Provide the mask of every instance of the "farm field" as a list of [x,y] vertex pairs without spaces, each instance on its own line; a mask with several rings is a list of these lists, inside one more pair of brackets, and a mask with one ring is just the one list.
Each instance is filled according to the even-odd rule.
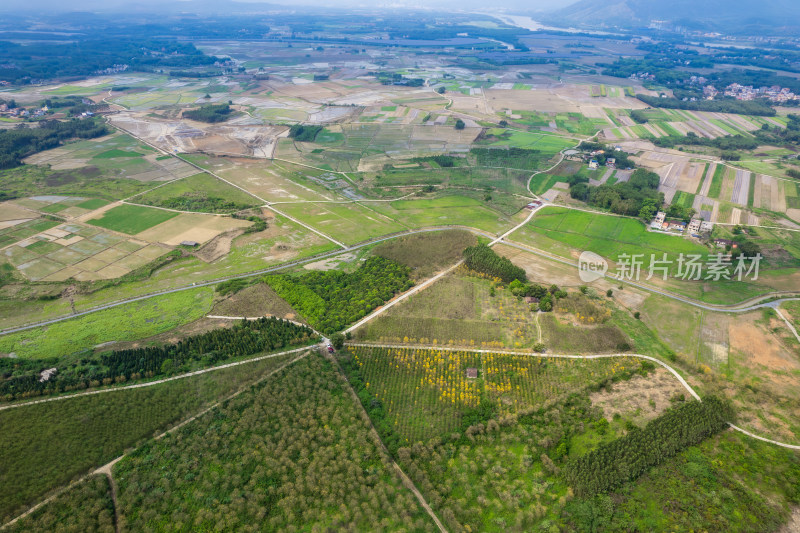
[[120,205],[104,212],[100,218],[90,219],[87,223],[100,227],[132,235],[134,235],[150,228],[177,216],[178,213],[150,208],[134,205]]
[[[635,403],[610,422],[594,409],[585,391],[597,389],[599,383],[614,383],[613,390],[627,387],[637,373],[647,377],[651,367],[644,368],[634,359],[562,362],[554,359],[431,349],[390,349],[349,346],[339,359],[390,450],[396,448],[399,461],[426,495],[437,495],[435,507],[449,527],[501,531],[510,526],[531,530],[542,524],[561,523],[569,490],[557,473],[563,465],[602,444],[619,437],[637,409]],[[661,407],[645,407],[657,414],[671,405],[662,392],[650,389],[651,406],[657,393]],[[478,368],[478,379],[464,377],[468,367]],[[507,497],[491,499],[487,496],[504,490],[511,491]],[[531,490],[546,485],[547,491]]]
[[454,195],[428,199],[417,199],[399,200],[388,203],[378,203],[370,204],[374,209],[395,220],[409,228],[413,228],[451,225],[471,227],[495,233],[508,226],[509,220],[507,216],[487,206],[487,204],[471,197]]
[[210,309],[213,296],[211,288],[198,288],[128,304],[34,329],[0,336],[0,352],[23,358],[52,357],[67,356],[108,342],[134,340],[151,336],[174,328],[203,316]]
[[19,236],[40,230],[27,238],[5,248],[2,252],[8,262],[14,266],[23,276],[33,281],[63,281],[71,278],[80,281],[111,279],[123,276],[156,260],[170,251],[166,248],[137,239],[128,238],[96,227],[79,224],[59,224],[55,222],[46,221],[26,224],[8,236]]
[[34,165],[48,165],[53,171],[64,171],[67,175],[71,169],[94,169],[105,177],[134,180],[145,183],[167,181],[188,176],[195,173],[192,167],[174,158],[160,159],[153,149],[126,134],[116,133],[109,136],[72,143],[36,154],[26,159],[26,163]]
[[293,217],[336,239],[348,244],[353,244],[390,233],[402,231],[408,228],[406,224],[391,218],[367,206],[355,203],[304,203],[302,204],[287,204],[279,206],[280,210]]
[[[735,12],[708,20],[704,42],[686,47],[675,19],[660,16],[645,35],[631,26],[652,19],[636,3],[622,19],[594,0],[561,31],[515,13],[323,9],[206,14],[137,11],[134,19],[101,13],[14,17],[0,97],[0,474],[0,529],[12,531],[306,531],[597,532],[664,531],[792,533],[800,523],[800,357],[800,303],[783,299],[800,295],[800,148],[792,94],[800,94],[787,28],[771,25],[769,55],[752,52],[757,36],[730,25]],[[642,259],[638,273],[584,282],[576,265],[585,250],[601,255],[614,275],[629,257]],[[757,280],[713,279],[709,263],[729,258],[759,250]],[[715,225],[710,235],[687,235],[650,229],[650,207],[676,221],[696,214]],[[682,281],[677,258],[700,258],[702,277]],[[735,82],[760,94],[739,102]],[[650,276],[651,255],[671,264]],[[45,504],[10,527],[7,522],[39,503]],[[88,16],[93,22],[91,36],[77,29]]]
[[4,522],[13,517],[27,504],[37,501],[43,494],[122,455],[126,450],[153,437],[155,433],[165,429],[211,404],[259,380],[298,355],[290,354],[143,388],[122,390],[9,409],[0,411],[3,428],[14,428],[0,434],[3,445],[0,453],[4,465],[9,465],[0,475],[3,482],[0,486],[0,516]]
[[[513,240],[574,262],[582,251],[589,250],[611,260],[609,272],[616,272],[615,259],[625,254],[646,254],[641,269],[642,282],[648,275],[650,253],[654,253],[659,260],[665,252],[668,260],[672,259],[670,275],[666,281],[662,280],[663,273],[657,271],[649,283],[676,293],[710,303],[728,304],[745,300],[775,290],[791,290],[788,285],[794,277],[793,271],[787,270],[780,264],[762,266],[757,281],[746,277],[742,281],[721,279],[717,281],[700,283],[674,279],[677,269],[677,257],[681,253],[707,255],[714,251],[679,236],[647,232],[643,224],[636,220],[551,207],[540,213],[526,226],[513,235]],[[781,238],[765,237],[765,244],[793,250],[795,236],[787,231]]]
[[196,211],[214,213],[223,213],[237,211],[258,205],[260,202],[252,196],[206,173],[200,173],[165,185],[130,199],[132,203],[144,204],[187,211]]
[[[159,290],[186,286],[193,282],[200,282],[225,276],[238,275],[266,268],[284,262],[336,249],[336,245],[282,217],[267,216],[268,227],[265,231],[234,237],[220,235],[189,256],[171,260],[149,276],[146,283],[134,283],[114,284],[86,294],[79,293],[72,297],[76,310],[86,309],[122,298],[133,297]],[[70,303],[65,297],[43,302],[9,299],[0,299],[0,323],[6,328],[28,322],[42,320],[71,313]],[[205,215],[196,215],[213,219],[218,218]]]

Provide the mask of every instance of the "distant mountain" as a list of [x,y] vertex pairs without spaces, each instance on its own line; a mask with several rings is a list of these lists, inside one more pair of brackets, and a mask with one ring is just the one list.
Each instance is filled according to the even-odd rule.
[[653,21],[659,21],[692,29],[722,30],[727,32],[746,33],[756,28],[763,29],[770,33],[787,33],[800,27],[800,1],[796,0],[582,0],[550,14],[549,19],[584,27],[598,26],[627,28],[647,26]]

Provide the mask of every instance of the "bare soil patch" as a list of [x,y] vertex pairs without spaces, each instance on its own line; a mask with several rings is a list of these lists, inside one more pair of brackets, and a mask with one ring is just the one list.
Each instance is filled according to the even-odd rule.
[[267,316],[272,316],[294,320],[303,321],[297,315],[293,308],[267,285],[263,283],[258,283],[229,296],[218,302],[209,314],[220,316],[252,317]]
[[[781,345],[775,336],[752,323],[741,319],[731,322],[729,329],[730,348],[746,356],[748,362],[757,364],[770,370],[795,370],[800,369],[800,365]],[[776,323],[776,327],[783,325]]]
[[646,377],[637,374],[627,381],[622,381],[614,384],[611,391],[603,390],[589,395],[593,405],[603,409],[604,416],[610,421],[616,413],[624,417],[631,417],[636,425],[642,425],[648,421],[655,418],[672,405],[670,399],[679,394],[689,395],[672,374],[665,369],[658,368]]
[[201,248],[196,251],[194,255],[206,263],[210,263],[219,259],[225,256],[230,252],[233,241],[239,236],[243,234],[244,230],[235,230],[219,234]]

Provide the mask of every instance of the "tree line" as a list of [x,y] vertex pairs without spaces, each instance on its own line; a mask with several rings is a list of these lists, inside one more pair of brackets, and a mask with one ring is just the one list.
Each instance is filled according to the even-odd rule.
[[516,280],[523,282],[527,282],[527,276],[524,269],[513,264],[508,258],[500,256],[493,251],[489,246],[483,243],[466,248],[463,253],[466,266],[471,270],[498,278],[504,283],[510,283]]
[[737,100],[733,99],[711,100],[683,100],[676,98],[666,98],[637,94],[636,98],[648,105],[652,107],[683,110],[715,112],[761,116],[766,116],[771,117],[777,114],[774,108],[763,102],[754,100],[750,101]]
[[393,297],[397,293],[410,288],[413,284],[409,277],[410,269],[394,261],[373,255],[354,272],[330,271],[311,271],[298,276],[285,274],[267,276],[265,280],[279,295],[302,314],[311,325],[323,333],[331,334],[358,320]]
[[218,58],[204,54],[192,44],[173,40],[149,39],[135,39],[115,37],[81,39],[68,43],[56,43],[38,42],[22,45],[0,40],[0,79],[12,82],[22,82],[29,79],[49,79],[57,77],[88,76],[119,65],[128,65],[128,70],[141,71],[152,71],[166,66],[179,67],[190,67],[213,64]]
[[601,444],[598,448],[569,462],[563,472],[565,478],[578,495],[584,496],[606,492],[640,476],[651,467],[728,427],[728,421],[733,418],[733,411],[729,403],[714,396],[708,396],[701,402],[688,402],[672,408],[640,429],[634,426],[626,435],[608,443]]
[[0,130],[0,169],[7,169],[21,165],[24,158],[36,153],[59,146],[65,141],[76,138],[87,139],[99,137],[110,133],[108,127],[98,119],[73,119],[68,121],[44,120],[39,122],[37,128],[19,128]]
[[[222,328],[186,338],[175,344],[112,351],[85,357],[66,366],[60,358],[53,358],[30,360],[0,359],[0,397],[6,401],[33,396],[44,395],[144,378],[167,376],[213,365],[227,359],[309,343],[315,336],[311,328],[273,317],[240,322],[230,329]],[[56,373],[46,380],[40,381],[42,371],[49,368],[56,368]]]

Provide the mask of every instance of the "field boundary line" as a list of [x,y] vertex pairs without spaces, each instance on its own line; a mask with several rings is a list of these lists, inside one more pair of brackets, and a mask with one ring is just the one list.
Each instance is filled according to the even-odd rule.
[[[464,348],[436,345],[404,345],[382,344],[358,343],[346,342],[346,346],[392,349],[412,349],[435,350],[454,352],[458,351],[485,354],[515,355],[542,358],[590,360],[608,358],[617,358],[630,357],[648,360],[657,364],[668,370],[695,399],[702,402],[701,398],[698,394],[674,368],[656,357],[640,354],[625,354],[621,353],[581,355],[565,354],[551,354],[543,353],[482,349],[476,349],[468,347]],[[728,422],[729,427],[753,438],[789,449],[800,450],[800,445],[786,443],[766,438],[755,434]]]
[[267,203],[264,207],[272,210],[284,217],[300,225],[337,245],[346,250],[350,249],[348,246],[333,238],[327,235],[307,224],[281,211],[277,208],[273,207],[271,204]]

